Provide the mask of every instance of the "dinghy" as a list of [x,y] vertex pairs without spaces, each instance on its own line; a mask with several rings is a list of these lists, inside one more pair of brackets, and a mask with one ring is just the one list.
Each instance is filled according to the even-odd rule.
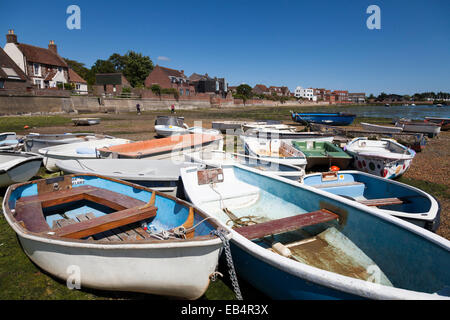
[[[210,233],[218,230],[219,226],[214,220],[189,203],[144,187],[118,180],[94,175],[68,175],[50,179],[12,185],[6,192],[3,203],[3,213],[9,225],[16,233],[24,251],[32,261],[46,272],[67,282],[72,281],[74,272],[78,275],[80,288],[147,293],[180,298],[196,299],[203,295],[208,287],[211,275],[215,273],[223,240]],[[222,229],[223,238],[230,239],[229,233]]]
[[216,135],[218,136],[222,134],[221,133],[219,130],[213,129],[209,129],[198,126],[193,126],[195,127],[189,127],[188,129],[189,133],[205,134]]
[[36,154],[32,153],[13,151],[0,151],[0,187],[5,187],[13,184],[27,181],[36,175],[39,170],[42,163],[42,157]]
[[176,163],[170,160],[129,159],[77,159],[73,160],[60,160],[56,161],[56,166],[65,173],[70,174],[97,174],[108,177],[119,179],[154,189],[171,195],[176,196],[180,179],[180,168],[188,166],[192,166],[192,163]]
[[350,125],[354,120],[356,116],[355,114],[346,113],[342,112],[334,113],[319,112],[313,113],[296,113],[291,111],[291,116],[294,121],[305,124],[315,123],[320,124],[334,125],[339,126],[343,126]]
[[228,165],[237,163],[273,174],[282,176],[286,178],[298,181],[304,176],[305,172],[298,167],[279,163],[274,161],[264,160],[260,158],[237,153],[229,153],[219,150],[214,150],[212,151],[202,151],[185,154],[185,158],[186,162],[197,163],[210,166],[220,167],[224,165]]
[[107,148],[99,148],[100,157],[105,158],[130,158],[171,159],[175,161],[184,161],[184,153],[193,152],[200,150],[223,150],[223,137],[207,134],[183,134],[159,139],[155,139],[124,144]]
[[227,130],[242,130],[242,125],[246,123],[243,121],[213,121],[212,124],[211,123],[213,129],[216,129],[222,132],[222,133],[226,133]]
[[426,122],[416,122],[410,121],[400,120],[394,124],[396,125],[394,126],[402,128],[404,132],[411,132],[427,134],[429,136],[428,137],[432,138],[436,136],[440,133],[441,127],[439,124]]
[[364,137],[360,137],[354,139],[348,143],[344,149],[347,153],[353,156],[353,165],[356,169],[389,179],[397,178],[407,171],[416,153],[412,150],[391,139],[370,140]]
[[15,132],[3,132],[5,133],[0,133],[0,150],[14,150],[19,151],[17,150],[22,150],[23,145],[23,141],[17,137]]
[[183,124],[183,126],[181,127],[173,125],[155,125],[155,130],[158,136],[162,137],[166,137],[174,135],[180,135],[189,133],[187,124]]
[[450,129],[450,118],[436,117],[425,117],[425,120],[423,120],[427,123],[433,123],[437,124],[441,126],[441,131],[446,131]]
[[260,158],[264,160],[272,161],[284,164],[292,165],[300,168],[304,170],[306,166],[307,162],[306,156],[301,151],[294,148],[291,144],[290,140],[280,139],[262,139],[255,137],[241,135],[240,138],[243,141],[245,153],[251,156]]
[[94,140],[105,139],[113,139],[114,137],[109,136],[105,135],[101,135],[92,133],[75,133],[53,134],[47,134],[31,133],[25,136],[24,143],[25,151],[30,152],[38,152],[39,149],[64,144],[74,143]]
[[216,218],[232,233],[231,250],[237,274],[256,288],[275,299],[417,299],[449,299],[450,271],[450,241],[424,229],[351,200],[325,192],[297,182],[236,164],[212,169],[182,168],[181,173],[185,191],[191,202],[211,216]]
[[332,143],[328,142],[314,141],[292,141],[292,145],[297,149],[301,151],[305,154],[307,161],[306,170],[316,167],[324,167],[328,169],[332,166],[337,166],[341,169],[346,169],[350,164],[352,160],[352,157],[340,148]]
[[326,141],[331,142],[334,140],[334,136],[330,134],[318,132],[299,132],[292,130],[288,130],[266,129],[262,130],[256,129],[248,129],[242,136],[249,136],[256,137],[264,139],[290,139],[300,141],[314,140],[315,141]]
[[75,118],[71,121],[77,126],[83,126],[94,125],[99,124],[101,119],[99,118]]
[[439,227],[440,221],[440,206],[434,197],[419,189],[397,181],[383,178],[363,172],[349,170],[347,171],[316,173],[304,176],[303,183],[309,186],[338,195],[376,209],[391,215],[399,217],[407,221],[434,232]]
[[54,173],[60,169],[56,165],[56,160],[79,159],[94,159],[99,157],[98,148],[107,148],[116,145],[130,143],[130,140],[118,138],[113,139],[102,139],[82,142],[65,144],[57,145],[52,147],[42,148],[38,150],[38,153],[44,157],[43,163],[47,170]]
[[399,133],[403,131],[403,128],[400,127],[384,126],[373,124],[362,122],[361,123],[361,124],[364,130],[377,132],[390,133]]

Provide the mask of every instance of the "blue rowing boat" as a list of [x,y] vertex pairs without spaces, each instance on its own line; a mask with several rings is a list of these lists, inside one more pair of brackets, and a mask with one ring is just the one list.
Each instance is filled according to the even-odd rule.
[[415,187],[389,179],[384,178],[360,171],[347,170],[347,171],[316,173],[306,175],[303,179],[303,183],[321,190],[350,199],[388,214],[402,218],[402,219],[434,232],[439,227],[440,221],[440,206],[437,200],[429,194]]
[[232,233],[231,250],[237,273],[254,287],[275,299],[449,299],[450,275],[450,241],[420,227],[357,202],[290,180],[236,164],[209,169],[187,168],[180,169],[186,193],[194,205],[216,219]]
[[342,112],[334,113],[323,113],[319,112],[315,113],[301,113],[291,112],[292,119],[297,122],[305,124],[313,123],[330,125],[343,126],[350,125],[354,120],[356,116],[355,114],[346,113]]

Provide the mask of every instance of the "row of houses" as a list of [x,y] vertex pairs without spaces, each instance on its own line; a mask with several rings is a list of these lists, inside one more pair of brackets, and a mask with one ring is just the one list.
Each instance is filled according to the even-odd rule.
[[331,103],[329,104],[338,103],[365,103],[366,99],[365,93],[351,93],[346,90],[330,90],[323,88],[305,88],[298,86],[295,90],[294,97],[306,99],[313,101],[323,101]]
[[[58,54],[57,47],[54,41],[50,41],[47,48],[43,48],[18,42],[18,38],[13,29],[9,30],[6,36],[6,42],[4,49],[0,48],[0,89],[26,90],[31,88],[44,89],[70,89],[82,94],[88,94],[87,82],[72,69],[68,65],[64,59]],[[185,75],[183,70],[176,70],[156,65],[145,81],[145,87],[149,88],[157,84],[163,89],[176,89],[180,97],[189,97],[201,93],[211,93],[224,98],[228,95],[228,85],[225,78],[212,77],[207,74],[200,74],[194,73],[189,77]],[[122,73],[103,73],[96,75],[96,80],[93,89],[93,94],[104,95],[120,95],[126,87],[132,89],[130,84]]]

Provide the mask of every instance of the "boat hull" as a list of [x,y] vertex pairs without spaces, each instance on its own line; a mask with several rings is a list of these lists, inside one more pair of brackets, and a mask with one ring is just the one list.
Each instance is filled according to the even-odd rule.
[[36,175],[40,168],[42,163],[42,157],[33,157],[32,159],[28,159],[23,162],[5,170],[0,170],[0,187],[5,187],[13,184],[27,181]]
[[364,130],[377,132],[390,133],[399,133],[403,131],[403,128],[399,127],[395,127],[383,126],[366,123],[361,123],[362,126]]
[[293,120],[300,123],[307,124],[311,123],[331,125],[342,126],[350,125],[355,119],[356,115],[352,114],[340,113],[322,113],[324,114],[318,113],[293,113],[292,116]]
[[397,122],[394,126],[403,128],[404,133],[405,132],[410,132],[427,134],[429,136],[428,137],[432,138],[436,136],[440,133],[441,129],[439,125],[431,123],[426,123],[424,122],[423,124],[419,123],[407,123]]
[[21,245],[28,257],[39,267],[60,279],[68,281],[76,276],[78,271],[81,288],[88,288],[104,290],[138,292],[189,299],[196,299],[202,296],[208,287],[209,283],[209,275],[215,271],[222,245],[220,241],[204,246],[195,245],[182,247],[158,247],[132,245],[103,247],[99,246],[74,246],[67,244],[42,241],[19,235]]

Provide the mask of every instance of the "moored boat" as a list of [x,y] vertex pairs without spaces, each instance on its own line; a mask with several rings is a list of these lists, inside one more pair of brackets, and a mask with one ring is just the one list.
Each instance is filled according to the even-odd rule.
[[407,171],[416,153],[412,150],[391,139],[370,140],[364,137],[360,137],[354,139],[348,143],[344,149],[346,152],[353,156],[353,166],[358,170],[366,172],[389,179],[397,178]]
[[0,150],[21,150],[23,145],[23,139],[22,139],[18,137],[17,136],[15,132],[2,132],[4,133],[0,133]]
[[359,171],[346,170],[337,172],[312,173],[304,176],[303,183],[312,187],[341,196],[345,197],[388,214],[395,216],[431,231],[436,231],[440,224],[440,205],[433,196],[417,188],[394,180],[381,178],[381,177]]
[[425,117],[425,119],[424,121],[428,123],[433,123],[437,124],[441,126],[441,131],[445,131],[450,130],[450,118],[440,117]]
[[392,216],[353,201],[280,177],[239,165],[235,165],[217,169],[182,168],[181,172],[185,190],[191,202],[210,215],[216,218],[232,233],[231,250],[238,275],[266,294],[275,299],[419,299],[449,299],[448,288],[450,281],[450,242],[436,234]]
[[102,139],[80,142],[58,145],[39,149],[38,153],[44,157],[43,163],[47,170],[51,172],[54,172],[59,170],[56,164],[56,160],[79,159],[93,159],[98,158],[100,154],[98,150],[100,148],[107,148],[116,145],[131,143],[128,139],[115,138],[109,139]]
[[[3,203],[3,213],[8,223],[17,235],[23,249],[32,262],[50,274],[68,282],[72,280],[75,271],[81,287],[105,290],[139,292],[190,299],[197,299],[207,290],[211,275],[215,272],[222,246],[222,240],[210,233],[219,230],[219,225],[192,204],[147,188],[122,181],[95,175],[69,175],[50,179],[12,185],[6,192]],[[230,239],[229,233],[221,229],[223,238]]]
[[215,135],[194,133],[192,134],[176,135],[169,137],[136,142],[113,146],[106,148],[99,148],[98,150],[101,158],[136,158],[166,159],[170,158],[174,160],[184,159],[183,153],[194,152],[200,150],[223,150],[223,136]]
[[310,169],[314,167],[324,167],[329,168],[332,166],[336,166],[342,169],[346,169],[350,164],[352,160],[352,157],[340,148],[332,143],[328,142],[314,141],[292,141],[292,145],[297,149],[303,152],[306,156],[307,160],[306,170]]
[[167,125],[155,125],[155,131],[159,137],[166,137],[176,135],[180,135],[189,133],[188,128],[185,124],[183,126]]
[[292,146],[290,140],[282,139],[263,139],[256,137],[240,135],[240,139],[243,141],[245,153],[251,156],[262,159],[295,166],[304,170],[306,166],[307,162],[306,156],[299,150]]
[[331,125],[342,126],[350,125],[354,120],[356,116],[355,114],[345,113],[346,112],[330,113],[323,112],[309,113],[299,113],[291,112],[291,116],[294,121],[305,124],[314,123]]
[[0,187],[5,187],[13,184],[27,181],[36,175],[41,166],[42,162],[42,157],[38,155],[33,153],[14,151],[0,151]]

